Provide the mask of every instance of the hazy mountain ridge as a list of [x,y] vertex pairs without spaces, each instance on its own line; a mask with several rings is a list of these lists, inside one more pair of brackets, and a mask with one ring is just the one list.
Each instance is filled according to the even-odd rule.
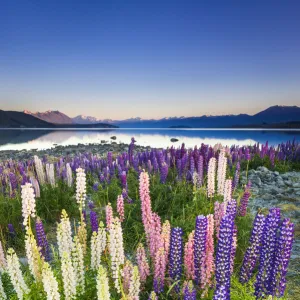
[[29,114],[40,119],[50,123],[59,124],[72,124],[74,123],[72,119],[65,114],[61,112],[56,110],[56,111],[49,110],[45,112],[37,112],[33,113],[27,110],[23,110],[25,114]]

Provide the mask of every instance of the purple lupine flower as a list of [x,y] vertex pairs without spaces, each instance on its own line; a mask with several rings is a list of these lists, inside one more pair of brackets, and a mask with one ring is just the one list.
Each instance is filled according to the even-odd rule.
[[257,213],[253,223],[253,226],[249,242],[249,245],[245,253],[242,265],[240,272],[240,276],[239,279],[241,283],[247,283],[250,279],[252,276],[257,263],[261,247],[263,230],[265,221],[265,217],[263,214]]
[[16,232],[13,225],[9,223],[8,225],[8,229],[9,235],[11,238],[15,238],[16,234]]
[[160,169],[160,179],[161,183],[165,183],[167,178],[168,172],[168,165],[164,162],[163,162]]
[[243,195],[241,199],[239,209],[238,207],[238,212],[239,216],[246,216],[247,210],[249,199],[251,195],[250,188],[251,184],[249,181],[248,185],[246,185]]
[[[170,276],[173,280],[175,282],[180,280],[182,273],[182,267],[183,245],[183,232],[182,228],[176,227],[177,228],[172,228],[171,232],[170,247],[169,271]],[[176,293],[179,293],[180,289],[180,284],[176,283],[175,289]]]
[[45,258],[45,261],[50,261],[50,255],[49,246],[46,235],[45,233],[43,224],[40,218],[37,218],[37,220],[35,225],[36,231],[37,241],[38,247],[39,245],[41,255]]
[[226,209],[226,214],[231,215],[233,219],[235,219],[237,212],[237,201],[235,199],[231,199],[233,200],[228,201]]
[[189,169],[190,173],[190,178],[188,179],[192,179],[192,177],[195,171],[195,164],[193,156],[191,154],[190,159],[190,171]]
[[246,148],[245,155],[246,160],[249,161],[251,160],[251,156],[249,148]]
[[198,165],[198,180],[199,186],[202,186],[203,182],[203,170],[204,164],[203,166],[204,161],[203,160],[203,156],[201,155],[199,156]]
[[274,266],[274,260],[276,248],[276,236],[279,225],[280,219],[280,209],[276,208],[271,208],[266,218],[263,230],[262,243],[260,254],[259,267],[258,272],[254,286],[255,286],[255,297],[259,298],[265,295],[269,295],[271,291],[271,276],[272,270]]
[[230,299],[230,279],[231,275],[230,271],[231,251],[233,240],[234,221],[231,215],[225,215],[222,219],[220,226],[219,238],[217,247],[216,260],[216,269],[215,273],[216,279],[216,287],[213,300],[221,299],[228,300]]
[[99,183],[100,182],[96,182],[92,185],[94,186],[92,187],[94,191],[98,191]]
[[89,209],[92,210],[95,208],[95,205],[93,201],[89,201],[88,204]]
[[270,295],[278,297],[282,297],[284,294],[286,286],[286,278],[287,270],[291,254],[292,246],[294,238],[294,225],[289,218],[285,218],[280,228],[280,232],[279,236],[277,240],[277,245],[276,247],[274,263],[270,283]]
[[107,163],[109,167],[112,167],[112,152],[109,151],[107,154]]
[[233,190],[238,186],[240,174],[240,162],[237,162],[236,167],[235,174],[233,182]]
[[11,198],[15,197],[15,193],[17,189],[18,185],[17,177],[16,177],[15,173],[11,172],[9,174],[10,190],[10,196]]
[[232,275],[234,268],[234,261],[236,253],[237,245],[237,235],[238,229],[237,231],[237,227],[234,223],[233,236],[233,240],[231,249],[230,264],[230,274]]
[[194,262],[195,276],[196,284],[200,286],[201,280],[201,266],[203,266],[205,257],[206,246],[207,230],[208,222],[206,217],[202,215],[198,216],[197,215],[195,228],[194,243]]
[[177,171],[178,175],[178,179],[181,180],[182,176],[182,170],[181,163],[181,159],[178,159],[176,163]]
[[97,213],[95,211],[91,210],[90,213],[90,220],[92,231],[93,233],[94,231],[98,232],[98,225],[99,227],[98,222]]
[[131,142],[128,148],[128,153],[129,163],[132,164],[133,160],[134,142],[135,143],[136,141],[133,136],[131,139]]
[[123,188],[127,189],[127,176],[125,171],[122,171],[121,176],[120,174],[121,185],[122,183],[122,188]]
[[182,299],[187,300],[195,300],[197,299],[196,296],[197,293],[195,288],[191,280],[190,282],[186,282],[184,286],[183,293],[184,298]]

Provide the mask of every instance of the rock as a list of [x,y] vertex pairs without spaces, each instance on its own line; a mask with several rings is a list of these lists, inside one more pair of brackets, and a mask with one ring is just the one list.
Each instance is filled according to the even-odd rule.
[[118,138],[116,136],[112,136],[111,138],[110,136],[110,139],[115,140]]
[[179,141],[179,140],[175,138],[171,138],[170,140],[171,142],[175,142]]
[[262,181],[261,181],[260,177],[256,176],[258,177],[253,177],[253,180],[252,178],[251,183],[256,185],[260,187],[262,185]]
[[264,200],[273,200],[274,198],[275,197],[268,193],[265,194],[260,197]]
[[279,176],[279,172],[277,171],[275,171],[274,174],[275,176]]
[[261,172],[266,173],[270,171],[265,167],[263,166],[258,168]]

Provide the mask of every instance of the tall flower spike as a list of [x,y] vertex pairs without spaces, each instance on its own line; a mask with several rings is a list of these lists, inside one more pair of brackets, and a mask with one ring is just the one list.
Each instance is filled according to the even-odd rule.
[[209,161],[208,170],[208,172],[207,177],[208,175],[207,182],[207,193],[208,197],[213,197],[215,193],[215,180],[216,164],[216,160],[213,156]]
[[47,300],[60,300],[60,296],[58,288],[58,283],[55,277],[54,276],[53,272],[47,262],[46,261],[43,265],[42,274],[42,280],[43,286],[47,296]]
[[232,216],[226,214],[222,219],[220,227],[220,231],[218,243],[217,247],[216,262],[216,287],[213,300],[221,299],[228,300],[230,299],[230,267],[231,251],[233,239],[233,230],[234,224]]
[[112,227],[111,226],[113,219],[113,211],[110,203],[109,202],[107,206],[106,204],[106,226],[108,230]]
[[219,238],[219,234],[220,224],[223,217],[225,213],[224,204],[225,203],[219,203],[217,200],[214,205],[214,219],[215,223],[216,237]]
[[74,298],[76,294],[76,275],[71,259],[70,254],[66,252],[63,252],[62,255],[61,264],[62,278],[64,290],[65,300],[70,300]]
[[176,228],[172,228],[171,233],[170,253],[169,270],[170,277],[172,278],[174,282],[177,282],[175,286],[175,293],[179,293],[180,289],[180,285],[181,284],[176,281],[180,281],[182,273],[182,267],[183,245],[183,232],[181,228],[177,227]]
[[66,172],[67,184],[70,188],[72,186],[73,182],[72,174],[72,170],[69,163],[67,163],[66,166]]
[[227,207],[229,201],[231,201],[232,197],[232,181],[231,179],[227,179],[225,182],[224,195],[224,199],[225,211]]
[[46,172],[48,184],[49,182],[52,187],[55,187],[55,182],[54,165],[52,164],[46,164]]
[[118,218],[115,218],[111,225],[110,232],[109,253],[110,251],[111,260],[112,278],[114,279],[115,287],[120,294],[120,290],[121,292],[119,281],[119,276],[120,266],[125,263],[124,262],[125,258],[124,254],[123,241],[123,237],[122,230],[120,222]]
[[43,185],[45,184],[45,175],[42,162],[38,157],[39,156],[34,156],[34,159],[35,167],[38,179],[40,184]]
[[245,216],[247,212],[247,208],[250,196],[251,196],[250,188],[249,184],[247,185],[246,185],[244,193],[241,199],[240,204],[238,211],[239,215],[241,216]]
[[104,226],[102,222],[100,222],[100,226],[98,232],[94,231],[91,238],[91,268],[96,271],[99,267],[101,263],[101,257],[106,247],[107,240],[106,237],[106,232]]
[[243,283],[247,283],[250,279],[252,276],[257,263],[261,246],[262,241],[262,237],[265,219],[265,215],[258,213],[256,216],[254,221],[250,239],[249,241],[249,245],[245,253],[242,265],[240,272],[240,282]]
[[197,293],[192,281],[188,281],[190,282],[185,282],[183,289],[183,299],[186,300],[196,300]]
[[35,207],[35,198],[34,191],[31,184],[30,183],[26,183],[26,184],[21,186],[22,190],[21,192],[22,202],[22,214],[24,219],[23,224],[24,226],[28,226],[28,222],[30,217],[35,217],[36,210]]
[[9,248],[7,254],[7,271],[10,277],[10,279],[16,293],[17,293],[18,299],[22,300],[25,293],[26,295],[30,291],[25,282],[21,271],[21,268],[19,260],[15,252],[12,248]]
[[73,245],[72,234],[70,221],[67,214],[65,210],[63,210],[62,213],[61,218],[61,222],[58,224],[57,229],[57,240],[59,253],[62,258],[63,253],[66,252],[71,255],[71,251],[73,247]]
[[225,150],[223,147],[220,151],[218,159],[218,168],[217,172],[218,188],[218,194],[220,195],[224,195],[224,191],[226,175],[227,161],[227,159],[225,155]]
[[166,264],[168,264],[169,257],[170,241],[170,236],[171,228],[170,223],[167,219],[163,224],[162,226],[161,233],[161,240],[163,247],[165,251],[166,260]]
[[123,280],[122,279],[123,289],[124,293],[128,295],[129,291],[130,283],[132,275],[133,270],[133,266],[131,262],[128,260],[126,260],[122,270],[122,274]]
[[110,300],[109,283],[106,269],[102,266],[100,265],[98,270],[97,281],[97,299],[100,300]]
[[139,271],[137,266],[134,266],[132,272],[129,289],[129,299],[135,300],[139,300],[140,286],[140,278]]
[[193,231],[189,234],[188,239],[188,240],[185,245],[184,254],[184,261],[185,271],[185,275],[188,280],[190,280],[194,279],[195,275],[194,274],[194,232],[196,231]]
[[120,222],[123,222],[124,220],[124,199],[122,195],[119,195],[117,199],[117,211],[119,215]]
[[35,225],[36,229],[37,243],[40,249],[40,252],[43,257],[44,257],[45,261],[49,261],[50,259],[49,245],[47,239],[44,229],[43,223],[42,222],[40,218],[38,217]]
[[97,232],[98,230],[98,222],[97,213],[95,211],[91,210],[90,213],[90,220],[92,232]]
[[197,285],[201,285],[202,280],[201,276],[202,272],[201,268],[205,267],[204,266],[205,258],[206,247],[207,231],[208,222],[206,217],[202,215],[201,215],[196,218],[196,222],[194,240],[194,261],[195,277],[196,283]]
[[75,272],[76,278],[76,287],[79,287],[79,294],[84,294],[85,287],[84,268],[85,270],[84,264],[84,260],[83,249],[82,245],[79,241],[78,237],[76,236],[75,235],[74,240],[72,252],[72,264]]
[[7,267],[7,262],[5,256],[4,251],[1,240],[0,242],[0,273],[4,272],[4,271]]
[[82,211],[83,210],[86,198],[86,177],[85,172],[82,168],[78,168],[77,170],[76,168],[76,199],[79,206],[80,211]]
[[164,249],[162,246],[161,248],[159,248],[156,254],[154,272],[154,291],[158,294],[162,292],[163,292],[164,288],[165,274],[166,269],[166,265]]
[[140,281],[143,283],[145,283],[148,276],[149,276],[150,272],[150,270],[148,262],[146,255],[145,250],[142,244],[139,244],[137,249],[136,258],[139,270],[140,276]]
[[157,250],[162,246],[161,231],[161,222],[160,218],[156,213],[152,213],[152,225],[150,231],[150,254],[154,262]]

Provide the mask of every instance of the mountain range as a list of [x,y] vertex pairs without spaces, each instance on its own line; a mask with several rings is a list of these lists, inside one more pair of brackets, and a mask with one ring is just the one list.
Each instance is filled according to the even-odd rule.
[[171,117],[159,119],[142,119],[138,117],[124,120],[100,119],[90,116],[81,115],[71,118],[64,114],[58,111],[48,111],[44,113],[32,113],[24,110],[24,113],[29,114],[45,121],[56,124],[81,124],[90,125],[98,123],[104,123],[114,125],[121,127],[140,128],[215,128],[248,127],[261,127],[265,128],[270,127],[281,127],[275,124],[291,123],[293,127],[293,122],[300,122],[300,107],[296,106],[277,106],[272,106],[254,115],[243,114],[233,115],[209,116],[204,115],[196,117]]

